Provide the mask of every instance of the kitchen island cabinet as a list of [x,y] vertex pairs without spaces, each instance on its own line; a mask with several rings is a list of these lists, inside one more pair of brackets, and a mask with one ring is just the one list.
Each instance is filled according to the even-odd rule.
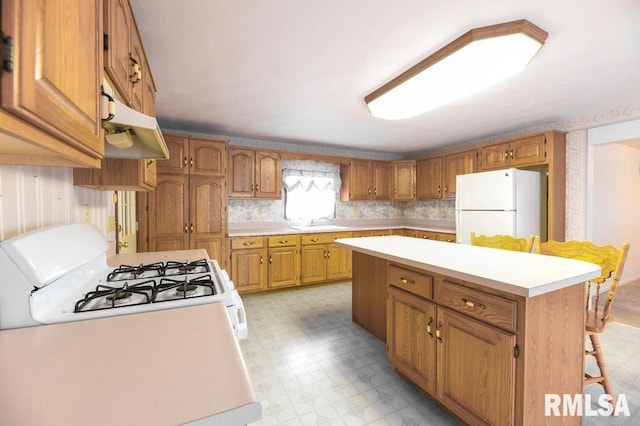
[[388,262],[387,274],[371,284],[378,290],[366,292],[367,275],[360,277],[364,268],[354,267],[354,300],[354,306],[375,305],[371,297],[378,297],[380,282],[388,283],[386,350],[394,368],[436,400],[456,417],[469,424],[507,424],[527,425],[550,424],[580,424],[580,417],[545,417],[545,394],[582,394],[583,383],[584,329],[584,282],[600,274],[598,265],[569,259],[398,236],[338,239],[335,243],[346,247],[368,260],[369,265],[384,261]]
[[[96,425],[180,424],[199,421],[214,425],[244,425],[262,419],[262,408],[256,397],[224,304],[212,303],[196,306],[106,318],[0,331],[0,424],[55,425],[91,424]],[[41,395],[34,409],[34,395]]]

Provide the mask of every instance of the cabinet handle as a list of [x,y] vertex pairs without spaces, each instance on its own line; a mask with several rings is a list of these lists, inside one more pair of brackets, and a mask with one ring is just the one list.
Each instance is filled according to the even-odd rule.
[[255,191],[259,191],[259,185],[257,184],[255,184]]
[[510,151],[510,159],[514,159],[514,151],[512,148]]
[[260,263],[262,266],[263,262],[263,257],[264,256],[260,255]]
[[309,240],[312,242],[316,242],[320,240],[317,238],[313,238]]
[[430,319],[427,325],[427,332],[430,337],[433,338],[433,332],[431,330],[431,325],[433,322],[433,317],[430,317]]
[[188,160],[186,156],[184,158],[184,165],[186,168],[188,164]]
[[184,232],[187,233],[188,233],[188,226],[186,222],[184,225]]
[[250,246],[254,244],[256,242],[252,241],[248,241],[250,242],[244,242],[243,245],[246,246]]
[[101,119],[101,122],[103,126],[107,122],[111,120],[115,117],[115,107],[116,109],[114,98],[109,94],[104,91],[104,88],[100,88],[102,89],[101,94],[107,98],[108,102],[107,106],[108,110],[108,114],[107,118]]
[[252,192],[254,191],[255,187],[255,185],[253,184],[251,184],[250,189]]
[[192,222],[190,225],[190,232],[193,233],[194,231],[194,227]]
[[368,188],[368,195],[371,195],[371,188]]
[[441,330],[440,330],[442,326],[442,322],[440,320],[436,329],[436,339],[441,343],[442,343]]
[[448,187],[446,184],[444,187],[444,192],[448,192]]
[[283,244],[287,243],[289,241],[287,240],[279,240],[278,243]]
[[327,258],[330,258],[331,254],[330,251],[327,250],[326,255]]
[[424,239],[430,239],[432,238],[426,235],[425,235],[421,237]]
[[374,188],[373,191],[374,196],[378,195],[377,194],[377,188]]
[[154,162],[154,161],[155,160],[151,159],[147,161],[146,164],[147,167],[151,166]]
[[406,278],[402,277],[400,279],[402,283],[407,284],[413,284],[411,285],[415,284],[415,282],[414,280],[410,280]]
[[194,162],[192,156],[190,159],[190,167],[193,167],[194,166]]
[[132,64],[132,73],[129,77],[130,82],[134,85],[141,81],[141,69],[139,64],[134,58],[130,56],[129,58]]
[[270,254],[269,259],[269,264],[272,264],[273,260],[272,261],[272,257]]
[[508,151],[504,151],[504,160],[507,160],[508,158]]
[[438,185],[437,188],[437,193],[440,194],[441,192],[441,185]]
[[471,308],[475,308],[486,309],[486,305],[480,303],[476,303],[465,298],[460,299],[462,300],[465,305]]

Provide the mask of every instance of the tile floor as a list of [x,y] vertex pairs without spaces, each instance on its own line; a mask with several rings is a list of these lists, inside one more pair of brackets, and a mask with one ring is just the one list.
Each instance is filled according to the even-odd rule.
[[[249,338],[241,341],[241,347],[258,398],[263,405],[264,415],[259,425],[449,425],[458,423],[423,394],[395,373],[388,362],[383,343],[351,321],[351,283],[334,285],[243,298],[249,323]],[[616,391],[626,395],[632,417],[604,418],[584,417],[583,425],[605,425],[640,424],[640,330],[614,323],[601,338]],[[596,402],[601,391],[598,387],[593,386],[586,388]]]

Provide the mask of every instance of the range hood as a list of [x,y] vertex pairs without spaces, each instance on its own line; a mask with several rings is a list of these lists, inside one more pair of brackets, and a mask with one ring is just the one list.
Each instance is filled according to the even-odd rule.
[[113,92],[108,84],[104,81],[103,88],[105,94],[103,98],[106,102],[106,108],[113,117],[102,120],[105,137],[105,158],[150,159],[169,159],[169,154],[167,146],[155,117],[138,112],[119,101],[113,94]]

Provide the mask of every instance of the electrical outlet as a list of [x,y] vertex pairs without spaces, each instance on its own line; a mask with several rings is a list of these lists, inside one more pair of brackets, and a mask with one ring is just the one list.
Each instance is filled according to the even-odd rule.
[[84,204],[84,222],[86,223],[90,223],[90,211],[89,206],[88,204]]
[[258,209],[258,214],[261,215],[264,213],[264,209],[263,206],[259,206]]
[[356,206],[352,206],[352,208],[351,209],[353,214],[357,214],[358,212],[358,207]]

